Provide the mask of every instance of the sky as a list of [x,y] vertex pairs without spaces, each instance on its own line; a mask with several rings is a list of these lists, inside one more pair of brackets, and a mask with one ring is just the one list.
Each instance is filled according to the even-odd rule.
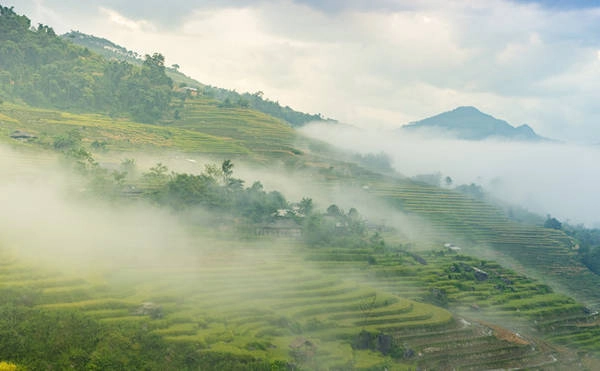
[[600,1],[456,0],[321,0],[246,1],[222,0],[155,0],[135,1],[101,0],[14,0],[3,3],[28,16],[35,23],[48,24],[60,33],[76,30],[105,38],[140,53],[161,52],[168,63],[181,65],[181,71],[203,83],[244,92],[263,91],[266,97],[305,112],[322,114],[356,126],[387,128],[398,126],[462,106],[472,106],[514,125],[528,124],[543,136],[579,143],[600,143]]

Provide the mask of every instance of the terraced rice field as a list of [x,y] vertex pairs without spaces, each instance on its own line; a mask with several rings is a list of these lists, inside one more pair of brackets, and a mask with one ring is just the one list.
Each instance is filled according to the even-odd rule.
[[196,130],[190,130],[184,128],[142,124],[123,119],[94,114],[79,114],[40,109],[10,104],[3,104],[0,108],[0,133],[5,141],[14,130],[22,130],[38,136],[30,142],[51,148],[55,137],[66,133],[72,130],[78,130],[83,139],[83,143],[88,145],[95,141],[106,143],[106,149],[127,152],[145,150],[175,150],[185,152],[220,154],[227,154],[232,156],[247,155],[250,151],[241,140],[219,135],[213,135]]
[[486,202],[476,200],[455,191],[404,181],[373,183],[370,189],[371,194],[382,198],[408,214],[418,215],[432,224],[428,230],[429,236],[423,236],[432,241],[432,246],[440,246],[446,242],[457,242],[466,253],[477,256],[489,257],[524,274],[544,280],[560,291],[576,298],[592,308],[600,308],[600,277],[594,274],[578,261],[574,248],[575,244],[570,238],[560,231],[517,223],[508,219],[500,209]]
[[[439,271],[454,257],[426,256],[431,263],[424,265],[393,256],[377,256],[378,264],[372,265],[360,260],[338,262],[319,258],[320,254],[331,256],[328,251],[306,250],[292,241],[278,241],[276,245],[266,248],[263,241],[244,243],[237,241],[208,243],[203,240],[203,246],[196,255],[188,256],[183,260],[169,259],[158,262],[114,266],[112,270],[86,279],[60,274],[50,269],[33,269],[5,252],[0,267],[0,288],[18,288],[24,292],[38,292],[35,305],[50,310],[75,309],[101,322],[139,323],[168,341],[192,344],[206,352],[222,352],[267,359],[294,360],[306,367],[367,369],[373,367],[400,369],[416,367],[479,369],[556,363],[551,359],[552,350],[543,344],[535,344],[527,339],[508,339],[499,335],[500,330],[465,317],[455,317],[448,310],[425,303],[420,300],[434,287],[444,287]],[[402,349],[399,362],[376,351],[353,346],[362,332],[385,337]],[[582,315],[573,316],[572,328],[565,329],[556,341],[567,342],[580,335],[582,343],[589,342],[598,327],[581,330]],[[477,300],[483,309],[508,318],[514,313],[510,307],[520,299],[509,299],[500,307],[492,302],[498,298],[491,295],[488,300]],[[552,303],[572,304],[569,299],[555,294],[539,295]],[[469,305],[470,300],[448,290],[448,297],[463,306]],[[540,284],[520,281],[516,286],[524,291]],[[485,282],[472,295],[474,296],[490,289]],[[367,251],[347,253],[366,257]],[[544,317],[546,326],[557,317]],[[522,312],[528,319],[534,315]]]
[[[368,368],[372,367],[405,368],[415,367],[480,369],[523,366],[550,368],[557,366],[551,349],[534,338],[596,352],[600,351],[600,322],[580,304],[563,294],[567,293],[593,309],[600,305],[600,280],[576,260],[572,241],[561,232],[514,223],[505,217],[499,208],[453,191],[404,181],[391,180],[366,172],[350,182],[354,185],[370,184],[366,192],[430,223],[422,232],[428,242],[413,252],[334,249],[308,250],[291,242],[278,242],[274,248],[237,241],[227,243],[203,240],[193,258],[122,265],[110,271],[97,272],[94,279],[59,274],[55,271],[35,269],[16,258],[0,258],[0,288],[14,288],[36,294],[39,300],[31,304],[51,310],[75,309],[101,322],[140,323],[169,341],[190,343],[207,352],[226,352],[261,358],[289,360],[295,357],[306,367]],[[96,140],[106,141],[109,150],[159,149],[242,156],[252,154],[258,161],[296,155],[294,131],[279,121],[249,110],[231,108],[224,110],[207,100],[188,100],[181,119],[166,126],[145,125],[98,115],[78,115],[5,104],[0,107],[0,132],[5,138],[14,130],[27,130],[39,136],[36,143],[51,147],[52,138],[77,127],[88,144]],[[381,353],[355,346],[361,332],[389,336],[403,352],[400,363]],[[347,177],[344,168],[327,167],[319,175],[318,181],[329,187]],[[476,259],[439,252],[444,242],[455,242]],[[524,338],[503,335],[502,329],[486,323],[511,323],[511,329],[529,334]],[[480,282],[467,267],[476,267],[491,275]],[[491,258],[514,269],[506,270],[492,262],[480,263]],[[448,310],[424,302],[447,306]],[[414,254],[418,254],[427,264],[420,262]]]
[[283,155],[293,155],[299,152],[292,146],[298,138],[297,134],[287,123],[260,112],[241,108],[223,108],[218,106],[218,102],[205,99],[187,99],[180,119],[174,121],[171,125],[221,137],[225,137],[240,142],[253,153],[270,157],[275,157]]
[[[473,320],[509,325],[511,330],[528,336],[541,337],[553,343],[568,345],[576,349],[592,351],[596,353],[600,351],[600,322],[598,316],[570,297],[556,293],[544,283],[502,267],[496,263],[482,260],[438,249],[434,251],[418,251],[419,255],[403,250],[389,250],[376,253],[366,250],[341,251],[337,249],[314,251],[308,257],[324,270],[339,277],[352,276],[388,293],[418,301],[427,301],[445,306],[452,312]],[[475,268],[485,272],[485,276],[475,277]]]
[[[204,253],[194,263],[186,262],[148,266],[117,267],[103,280],[95,282],[61,275],[51,271],[33,270],[14,259],[5,258],[0,265],[1,288],[15,288],[39,293],[36,305],[51,310],[76,309],[100,321],[145,322],[152,331],[170,341],[191,343],[208,352],[213,351],[247,354],[258,358],[290,360],[290,346],[302,339],[307,339],[316,349],[308,362],[331,367],[353,364],[368,367],[389,363],[391,359],[367,350],[352,350],[351,341],[362,329],[376,333],[412,328],[439,329],[451,327],[454,322],[452,315],[444,309],[400,298],[369,286],[330,277],[322,272],[305,267],[301,259],[289,250],[282,253],[253,248],[249,251],[243,251]],[[364,302],[369,304],[369,314],[365,314]]]

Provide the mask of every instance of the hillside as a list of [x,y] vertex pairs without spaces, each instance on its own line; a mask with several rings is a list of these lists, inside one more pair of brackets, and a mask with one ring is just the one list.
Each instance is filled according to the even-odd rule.
[[446,112],[403,126],[402,129],[409,132],[424,132],[429,135],[438,136],[446,136],[459,139],[472,140],[482,140],[492,138],[506,140],[529,141],[541,141],[546,139],[536,134],[530,126],[526,125],[522,125],[518,127],[513,127],[505,121],[497,119],[480,111],[474,107],[459,107],[451,111]]
[[[93,321],[147,326],[167,344],[203,344],[204,356],[226,354],[253,359],[288,360],[288,348],[303,338],[318,347],[310,361],[335,367],[353,362],[357,369],[392,363],[386,355],[351,349],[352,339],[363,330],[373,335],[383,332],[395,338],[394,343],[425,355],[415,358],[400,356],[402,367],[452,365],[470,369],[544,364],[561,369],[574,355],[541,345],[534,351],[526,344],[545,341],[597,353],[598,324],[586,307],[568,296],[573,296],[592,307],[599,302],[594,282],[599,280],[577,261],[568,238],[561,232],[511,223],[499,209],[450,190],[390,179],[353,165],[322,159],[318,153],[295,153],[295,133],[282,123],[247,125],[251,111],[219,109],[218,104],[203,106],[201,101],[188,100],[182,120],[169,127],[115,120],[99,115],[77,115],[5,104],[0,106],[4,141],[33,150],[40,148],[53,150],[56,139],[78,130],[83,144],[102,158],[112,158],[112,150],[135,156],[137,150],[153,151],[159,158],[164,151],[182,150],[192,159],[199,155],[227,156],[265,164],[274,159],[292,159],[307,184],[319,183],[326,189],[355,188],[374,205],[384,200],[413,221],[426,220],[431,226],[412,231],[418,238],[397,237],[393,230],[383,232],[389,242],[384,249],[304,247],[301,241],[259,239],[254,246],[218,236],[209,244],[239,255],[251,254],[260,261],[250,266],[254,273],[250,276],[221,249],[201,249],[203,256],[211,256],[212,270],[202,270],[203,289],[187,287],[176,289],[177,283],[199,278],[193,266],[174,261],[160,268],[136,264],[126,270],[141,282],[121,288],[111,283],[120,281],[114,274],[99,268],[97,275],[112,277],[100,286],[77,277],[55,287],[56,273],[24,283],[21,277],[31,274],[27,262],[7,266],[4,289],[16,286],[44,291],[36,300],[39,310],[60,311],[79,307]],[[163,319],[134,314],[147,301],[161,307]],[[7,136],[17,129],[36,134],[36,138],[19,142]],[[497,326],[509,320],[527,340],[514,340],[515,335]],[[449,254],[442,246],[447,240],[461,246],[464,255]],[[486,272],[491,277],[483,281],[473,280],[473,266]],[[143,281],[146,276],[171,277],[172,284]],[[257,300],[239,302],[242,292],[253,292]],[[41,160],[18,161],[22,170]],[[372,300],[376,300],[372,310],[363,309]],[[272,288],[273,276],[282,288]],[[224,277],[235,280],[222,287]],[[102,149],[93,147],[94,143],[105,143]]]
[[[171,76],[160,55],[150,56],[136,66],[108,60],[57,38],[47,25],[30,31],[28,20],[2,7],[2,28],[0,51],[13,59],[0,59],[0,73],[15,84],[1,85],[4,102],[0,103],[0,200],[3,204],[0,217],[0,359],[33,369],[66,368],[82,369],[217,370],[229,369],[278,370],[302,369],[367,370],[597,369],[600,364],[600,278],[580,262],[578,241],[559,230],[511,221],[500,207],[453,190],[418,183],[364,161],[358,164],[322,143],[301,136],[285,119],[218,96],[171,89]],[[497,133],[511,126],[471,108],[459,108],[447,117],[486,118],[483,126]],[[129,95],[143,91],[143,96],[162,105],[145,116],[144,100],[134,101]],[[68,101],[69,94],[90,91],[81,101]],[[37,51],[32,59],[20,54],[29,47]],[[70,91],[73,81],[81,81],[78,92]]]
[[[331,119],[326,119],[317,114],[308,114],[294,110],[288,106],[282,106],[278,103],[264,98],[262,92],[252,93],[243,93],[202,84],[179,71],[179,66],[174,65],[166,69],[167,74],[180,88],[184,87],[196,89],[203,95],[213,98],[224,104],[246,108],[250,107],[264,113],[283,120],[294,126],[301,126],[309,122],[326,120],[331,123],[336,121]],[[72,31],[61,36],[65,40],[86,48],[110,60],[118,60],[140,65],[143,61],[142,56],[108,40],[76,31]]]

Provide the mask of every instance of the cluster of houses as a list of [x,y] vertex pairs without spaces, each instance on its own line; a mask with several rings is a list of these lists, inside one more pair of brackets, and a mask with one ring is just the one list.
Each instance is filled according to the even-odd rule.
[[302,233],[301,225],[297,222],[298,218],[304,218],[305,216],[301,211],[299,205],[293,205],[289,208],[281,209],[276,210],[271,216],[274,218],[274,222],[260,226],[256,228],[256,235],[261,236],[289,237],[290,238],[300,238]]
[[[488,279],[489,275],[488,273],[476,267],[472,266],[466,266],[462,267],[469,271],[473,270],[475,278],[480,281],[484,281],[484,280]],[[451,252],[458,253],[461,251],[461,248],[451,243],[444,243],[444,248]]]
[[191,96],[195,96],[199,95],[199,90],[196,88],[185,86],[178,89],[176,90],[179,92],[186,93],[190,95]]

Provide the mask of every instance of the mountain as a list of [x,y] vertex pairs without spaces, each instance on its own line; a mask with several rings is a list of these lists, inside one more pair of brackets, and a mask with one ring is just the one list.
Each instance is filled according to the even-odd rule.
[[514,127],[505,121],[479,111],[476,107],[464,106],[406,125],[401,129],[412,132],[423,131],[434,131],[446,136],[451,136],[459,139],[472,140],[482,140],[490,138],[495,138],[522,141],[543,141],[547,139],[536,134],[532,128],[527,125],[522,125],[518,127]]

